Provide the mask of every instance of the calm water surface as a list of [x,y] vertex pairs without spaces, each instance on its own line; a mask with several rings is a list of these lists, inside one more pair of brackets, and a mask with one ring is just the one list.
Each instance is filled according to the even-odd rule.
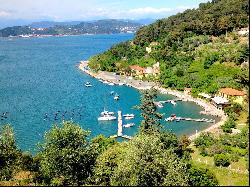
[[[37,143],[43,139],[44,132],[49,130],[53,123],[58,123],[63,119],[72,120],[78,123],[85,129],[90,130],[92,137],[101,134],[108,136],[117,133],[117,122],[98,122],[97,118],[104,107],[110,111],[122,110],[123,113],[134,113],[137,117],[133,120],[129,120],[129,122],[135,122],[136,126],[124,129],[124,133],[128,135],[133,135],[137,132],[140,120],[139,112],[132,107],[139,104],[140,94],[137,90],[124,86],[111,86],[103,84],[78,70],[77,65],[80,60],[86,60],[91,56],[106,50],[116,43],[134,38],[132,34],[117,34],[115,35],[101,35],[79,36],[36,38],[18,38],[14,39],[0,38],[0,115],[4,112],[8,112],[7,119],[0,120],[0,126],[9,123],[13,126],[16,134],[17,142],[20,148],[35,153]],[[179,102],[176,107],[170,104],[166,104],[164,108],[159,110],[167,117],[174,112],[177,116],[199,118],[211,118],[210,116],[200,115],[201,107],[189,102]],[[164,123],[164,127],[173,131],[178,135],[194,133],[196,129],[201,130],[212,124],[193,122],[173,122],[171,123]],[[110,94],[112,90],[120,95],[120,101],[114,101]],[[91,82],[93,87],[88,88],[83,85],[87,81]],[[175,97],[161,95],[159,99],[170,99]],[[49,116],[44,120],[46,112]]]

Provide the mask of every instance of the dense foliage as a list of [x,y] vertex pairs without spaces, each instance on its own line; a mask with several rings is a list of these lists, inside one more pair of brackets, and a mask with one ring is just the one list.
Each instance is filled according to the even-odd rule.
[[[40,145],[40,151],[34,156],[23,154],[19,157],[16,156],[19,152],[16,147],[12,129],[8,125],[1,130],[0,148],[0,170],[1,176],[6,173],[6,169],[17,172],[26,171],[32,172],[31,179],[18,181],[18,185],[27,185],[96,185],[153,186],[174,186],[178,185],[183,186],[193,185],[197,186],[204,185],[217,185],[218,181],[210,171],[193,165],[190,161],[190,150],[188,147],[190,143],[189,139],[185,136],[178,138],[175,134],[162,130],[156,122],[150,118],[144,118],[141,130],[132,140],[119,143],[112,139],[100,135],[90,140],[88,137],[89,133],[73,122],[64,122],[59,125],[54,125],[50,131],[45,133],[44,140]],[[151,90],[144,93],[142,104],[143,108],[142,113],[149,115],[148,111],[151,110],[150,115],[157,116],[156,111],[152,110],[152,106],[146,104],[152,102],[155,95],[155,90]],[[1,180],[14,180],[12,173],[6,177],[2,177]],[[12,168],[14,164],[27,167],[18,167]],[[148,129],[144,124],[147,124]]]
[[[219,88],[224,87],[242,88],[246,86],[249,81],[248,70],[248,66],[243,68],[241,65],[244,61],[248,61],[249,49],[248,41],[247,37],[238,36],[237,30],[241,28],[248,27],[248,10],[249,4],[247,0],[214,0],[211,2],[200,4],[198,9],[191,9],[168,18],[159,20],[148,26],[139,29],[135,36],[134,40],[121,43],[114,46],[110,49],[101,54],[91,57],[89,65],[92,69],[97,70],[120,72],[124,72],[129,71],[129,66],[137,64],[143,67],[149,66],[160,61],[161,73],[158,78],[163,86],[183,90],[185,86],[193,88],[192,92],[196,94],[203,91],[213,94],[217,92]],[[151,52],[146,52],[146,47],[151,48]]]

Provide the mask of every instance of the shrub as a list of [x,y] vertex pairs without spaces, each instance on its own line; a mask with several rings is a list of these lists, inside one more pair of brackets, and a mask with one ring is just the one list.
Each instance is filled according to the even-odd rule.
[[213,144],[209,149],[208,153],[209,153],[210,156],[212,156],[216,154],[226,153],[225,152],[225,151],[224,147],[220,144]]
[[230,165],[230,159],[228,154],[216,154],[214,157],[214,162],[215,166],[221,166],[226,167]]
[[228,133],[232,133],[232,129],[230,128],[235,128],[236,127],[236,123],[233,119],[229,117],[229,118],[221,127],[221,128],[223,131],[224,132]]
[[188,170],[189,174],[189,185],[192,186],[217,186],[218,184],[218,182],[214,174],[209,170],[205,168],[199,168],[196,166],[190,166],[192,167]]
[[202,133],[199,137],[195,139],[194,143],[196,147],[205,146],[209,146],[214,144],[215,143],[215,139],[213,137],[211,133],[207,132],[208,133]]

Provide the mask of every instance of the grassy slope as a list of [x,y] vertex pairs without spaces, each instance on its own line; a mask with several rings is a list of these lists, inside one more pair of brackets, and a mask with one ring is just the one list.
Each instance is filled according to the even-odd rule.
[[[248,186],[249,184],[249,174],[239,173],[237,173],[226,168],[222,168],[214,166],[213,161],[213,157],[207,157],[209,156],[204,157],[200,155],[198,149],[193,146],[191,146],[194,151],[194,153],[192,153],[192,159],[194,164],[196,165],[210,169],[215,174],[217,179],[218,179],[220,187],[221,186]],[[236,169],[237,171],[238,167],[241,171],[245,171],[246,169],[246,161],[243,159],[241,159],[237,162],[233,162],[231,165],[231,169]],[[198,161],[199,158],[201,162]],[[206,163],[207,160],[207,165]]]

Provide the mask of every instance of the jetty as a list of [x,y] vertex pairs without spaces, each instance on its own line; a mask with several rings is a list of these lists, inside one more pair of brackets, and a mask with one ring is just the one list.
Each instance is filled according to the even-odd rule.
[[118,127],[117,134],[115,135],[110,136],[110,138],[115,138],[122,137],[122,138],[131,140],[132,138],[132,136],[124,135],[123,132],[122,117],[122,112],[120,111],[118,111]]
[[213,119],[208,119],[204,118],[200,119],[189,118],[181,117],[171,116],[167,118],[165,118],[165,121],[182,121],[180,120],[189,121],[202,122],[215,123],[215,120]]

